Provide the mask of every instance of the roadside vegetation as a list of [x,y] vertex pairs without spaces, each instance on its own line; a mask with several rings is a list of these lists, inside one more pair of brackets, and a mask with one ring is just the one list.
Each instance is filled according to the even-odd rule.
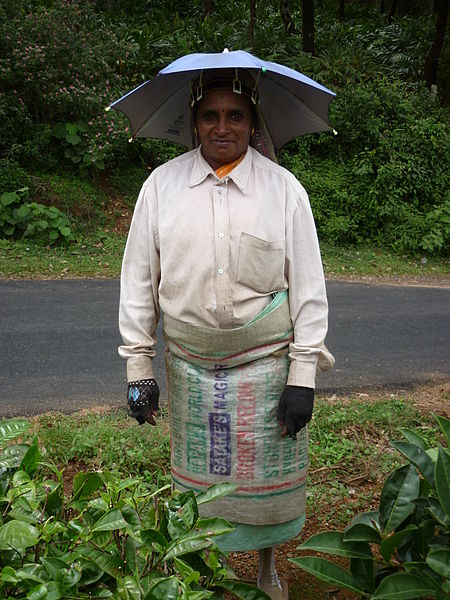
[[[449,170],[450,142],[448,117],[450,48],[447,31],[438,25],[448,0],[347,1],[323,0],[314,4],[313,20],[307,11],[314,3],[265,2],[237,0],[222,5],[201,0],[186,3],[175,0],[157,4],[139,0],[124,5],[113,0],[105,5],[100,2],[13,0],[0,8],[0,277],[117,276],[129,220],[139,189],[152,169],[185,150],[160,140],[130,140],[129,124],[121,114],[104,110],[111,102],[156,73],[171,60],[190,52],[245,48],[266,59],[278,61],[303,72],[338,93],[329,110],[333,131],[296,139],[279,151],[278,160],[296,175],[309,193],[324,253],[325,267],[331,275],[389,275],[392,269],[419,276],[448,275],[450,224]],[[443,35],[432,78],[428,67],[440,31]]]
[[[215,548],[211,532],[227,531],[228,525],[220,519],[199,522],[196,505],[208,499],[170,493],[169,430],[164,406],[156,427],[139,426],[122,411],[101,407],[69,415],[50,413],[27,421],[19,419],[0,422],[0,472],[2,520],[0,527],[0,590],[10,598],[139,598],[188,597],[207,598],[213,590],[228,589],[238,598],[256,598],[251,587],[238,585]],[[377,509],[385,482],[390,480],[391,500],[399,499],[405,520],[410,515],[401,485],[392,484],[392,478],[408,470],[410,479],[415,477],[415,467],[405,467],[405,455],[413,456],[413,463],[430,477],[429,466],[437,460],[437,452],[431,451],[427,460],[414,448],[416,443],[429,448],[449,445],[449,390],[444,385],[407,391],[351,394],[345,397],[319,397],[310,427],[310,467],[306,525],[299,538],[279,547],[277,560],[282,573],[289,579],[291,600],[372,597],[371,593],[339,592],[339,582],[325,573],[324,582],[299,569],[296,563],[305,563],[312,574],[321,560],[301,559],[307,549],[338,556],[338,568],[350,569],[350,557],[359,549],[342,541],[325,544],[324,533],[345,530],[357,514]],[[437,504],[449,491],[439,479],[438,495],[421,483],[421,493],[430,495],[430,510],[443,522],[430,529],[430,515],[422,502],[414,522],[419,529],[416,536],[413,525],[398,540],[395,536],[382,549],[384,557],[390,545],[390,566],[398,571],[400,561],[418,540],[433,559],[426,564],[405,564],[400,571],[406,573],[419,569],[427,581],[427,593],[400,598],[443,597],[429,592],[434,580],[436,590],[450,580],[445,565],[445,535],[433,540],[439,529],[448,530],[447,517],[438,512]],[[256,580],[257,553],[230,554],[229,563],[239,579]],[[438,451],[447,473],[450,459],[444,450]],[[210,495],[229,492],[226,487],[215,489]],[[407,435],[407,443],[392,443]],[[390,529],[381,535],[391,538]]]

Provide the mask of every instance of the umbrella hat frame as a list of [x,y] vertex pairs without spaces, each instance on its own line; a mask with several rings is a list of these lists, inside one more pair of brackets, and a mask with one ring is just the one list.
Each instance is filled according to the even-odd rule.
[[152,137],[165,139],[180,144],[189,148],[193,147],[192,129],[190,101],[193,83],[199,78],[202,71],[214,69],[246,69],[256,80],[260,102],[259,108],[264,116],[266,126],[276,147],[280,147],[295,137],[308,133],[323,131],[330,129],[328,118],[329,103],[335,97],[334,93],[301,73],[282,65],[263,60],[244,51],[204,54],[198,53],[184,56],[176,60],[163,69],[153,79],[142,84],[118,100],[112,103],[111,107],[124,113],[130,121],[133,137]]

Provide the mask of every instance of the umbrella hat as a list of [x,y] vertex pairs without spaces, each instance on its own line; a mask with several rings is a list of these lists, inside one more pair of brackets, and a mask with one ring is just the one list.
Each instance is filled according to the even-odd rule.
[[112,103],[111,107],[124,113],[130,121],[133,137],[153,137],[165,139],[191,148],[193,144],[190,102],[193,83],[199,78],[203,71],[221,69],[244,69],[252,75],[257,85],[260,102],[259,109],[264,116],[265,124],[276,147],[280,147],[295,137],[308,133],[330,130],[328,115],[329,102],[336,96],[333,92],[299,72],[279,64],[263,60],[245,51],[225,51],[221,53],[197,53],[184,56],[176,60],[160,71],[157,76],[134,89],[118,100]]

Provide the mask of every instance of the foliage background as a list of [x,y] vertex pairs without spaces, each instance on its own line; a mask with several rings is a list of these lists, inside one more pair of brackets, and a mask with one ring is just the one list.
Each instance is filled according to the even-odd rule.
[[[12,239],[28,236],[46,243],[82,244],[108,225],[104,212],[110,196],[119,196],[132,206],[137,191],[149,170],[184,150],[159,140],[139,140],[130,144],[127,119],[104,108],[128,90],[151,77],[170,61],[188,52],[221,52],[224,47],[250,50],[261,57],[286,64],[314,78],[338,93],[330,108],[331,123],[337,132],[305,136],[290,143],[279,153],[279,161],[297,176],[309,192],[321,240],[342,246],[369,244],[412,255],[448,255],[450,232],[449,158],[450,150],[448,118],[450,55],[447,32],[439,64],[436,95],[429,92],[423,80],[423,68],[435,34],[433,3],[423,0],[401,2],[393,20],[388,18],[390,2],[346,0],[345,19],[341,19],[338,0],[315,1],[315,55],[302,51],[300,0],[289,3],[296,30],[286,33],[276,1],[257,3],[254,33],[250,33],[251,1],[233,0],[228,3],[134,0],[128,2],[88,0],[12,0],[0,8],[0,235]],[[43,207],[55,206],[70,218],[70,235],[62,234]],[[11,196],[2,195],[22,190],[19,205],[11,207]],[[73,178],[86,193],[73,193]]]

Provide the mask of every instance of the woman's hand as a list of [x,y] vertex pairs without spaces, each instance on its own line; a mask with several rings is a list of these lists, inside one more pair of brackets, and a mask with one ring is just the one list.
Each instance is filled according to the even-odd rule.
[[282,437],[288,435],[295,440],[298,432],[305,427],[312,417],[314,401],[314,389],[300,386],[285,385],[286,386],[280,398],[278,408],[277,417],[283,427]]
[[156,425],[155,417],[159,407],[159,397],[160,393],[159,388],[155,379],[147,379],[130,382],[128,382],[127,402],[129,409],[129,415],[135,418],[140,425],[146,422],[152,425]]

